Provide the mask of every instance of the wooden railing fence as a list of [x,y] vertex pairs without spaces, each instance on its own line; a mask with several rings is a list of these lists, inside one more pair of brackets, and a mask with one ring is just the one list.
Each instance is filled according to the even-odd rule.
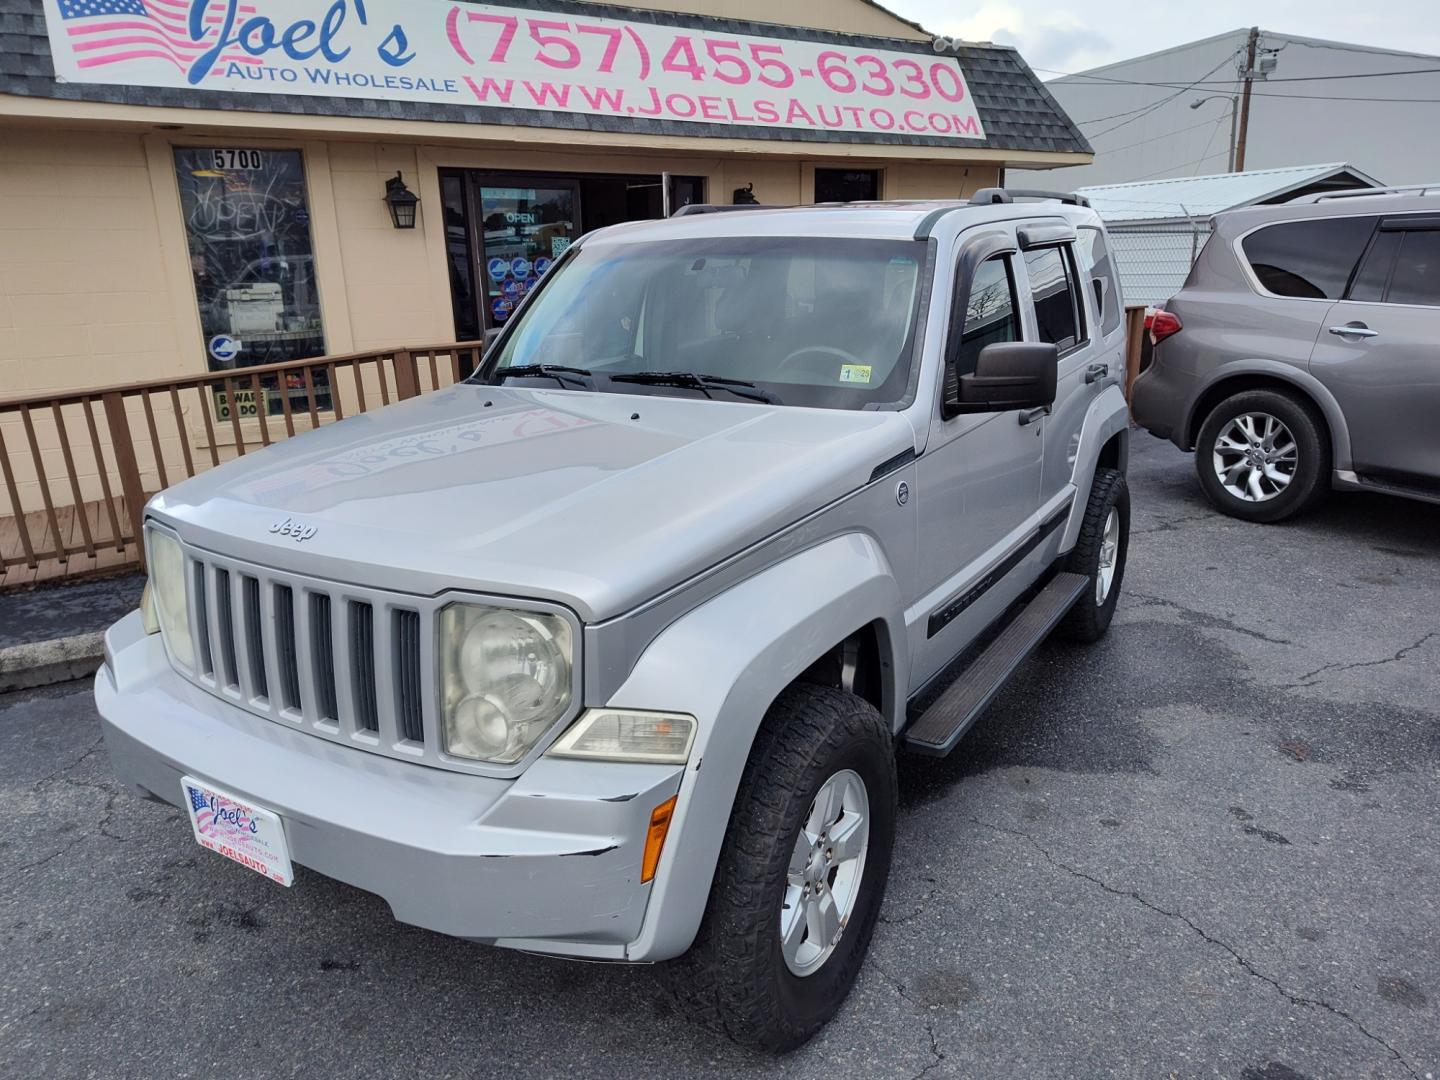
[[0,401],[0,469],[5,501],[0,503],[0,589],[142,564],[141,519],[146,499],[177,481],[296,434],[458,382],[477,367],[484,347],[480,341],[330,356],[212,373]]

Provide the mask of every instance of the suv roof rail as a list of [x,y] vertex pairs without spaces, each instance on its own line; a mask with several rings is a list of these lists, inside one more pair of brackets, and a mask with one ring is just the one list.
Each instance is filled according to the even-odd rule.
[[1324,201],[1380,195],[1404,195],[1411,194],[1424,196],[1432,191],[1440,195],[1440,182],[1414,185],[1348,189],[1304,195],[1289,201],[1295,204],[1316,204]]
[[700,204],[696,203],[684,206],[673,212],[671,216],[673,218],[703,214],[738,211],[761,210],[782,208],[772,205],[755,203],[737,204]]
[[990,205],[1012,203],[1016,198],[1054,200],[1071,205],[1089,207],[1091,202],[1084,196],[1074,192],[1068,193],[1034,189],[1019,189],[994,187],[979,190],[969,200],[969,205]]
[[998,187],[979,189],[967,200],[938,208],[926,216],[918,226],[915,235],[915,240],[925,240],[929,238],[936,224],[943,218],[954,211],[973,206],[987,206],[1012,203],[1017,199],[1052,200],[1075,206],[1089,207],[1091,202],[1087,198],[1077,193],[1054,192],[1034,189],[1010,189]]

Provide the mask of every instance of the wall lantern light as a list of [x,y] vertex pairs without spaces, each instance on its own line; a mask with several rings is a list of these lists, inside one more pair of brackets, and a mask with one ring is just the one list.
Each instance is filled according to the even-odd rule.
[[388,207],[394,227],[398,229],[414,229],[416,225],[417,209],[419,198],[408,189],[403,180],[403,174],[398,171],[394,178],[387,180],[384,200]]

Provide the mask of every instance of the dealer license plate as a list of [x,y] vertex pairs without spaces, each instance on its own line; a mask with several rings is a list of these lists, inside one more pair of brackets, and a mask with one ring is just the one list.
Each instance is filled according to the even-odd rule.
[[282,822],[278,815],[193,778],[183,777],[182,782],[183,795],[196,840],[200,845],[287,887],[293,884],[293,871]]

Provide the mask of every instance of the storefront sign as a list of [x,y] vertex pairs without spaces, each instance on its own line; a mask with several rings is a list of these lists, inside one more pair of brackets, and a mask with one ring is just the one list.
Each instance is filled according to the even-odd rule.
[[[57,77],[62,81],[221,91],[385,99],[795,130],[897,133],[966,140],[986,137],[956,58],[611,18],[593,18],[492,5],[416,0],[44,0]],[[224,168],[253,167],[236,159]]]

